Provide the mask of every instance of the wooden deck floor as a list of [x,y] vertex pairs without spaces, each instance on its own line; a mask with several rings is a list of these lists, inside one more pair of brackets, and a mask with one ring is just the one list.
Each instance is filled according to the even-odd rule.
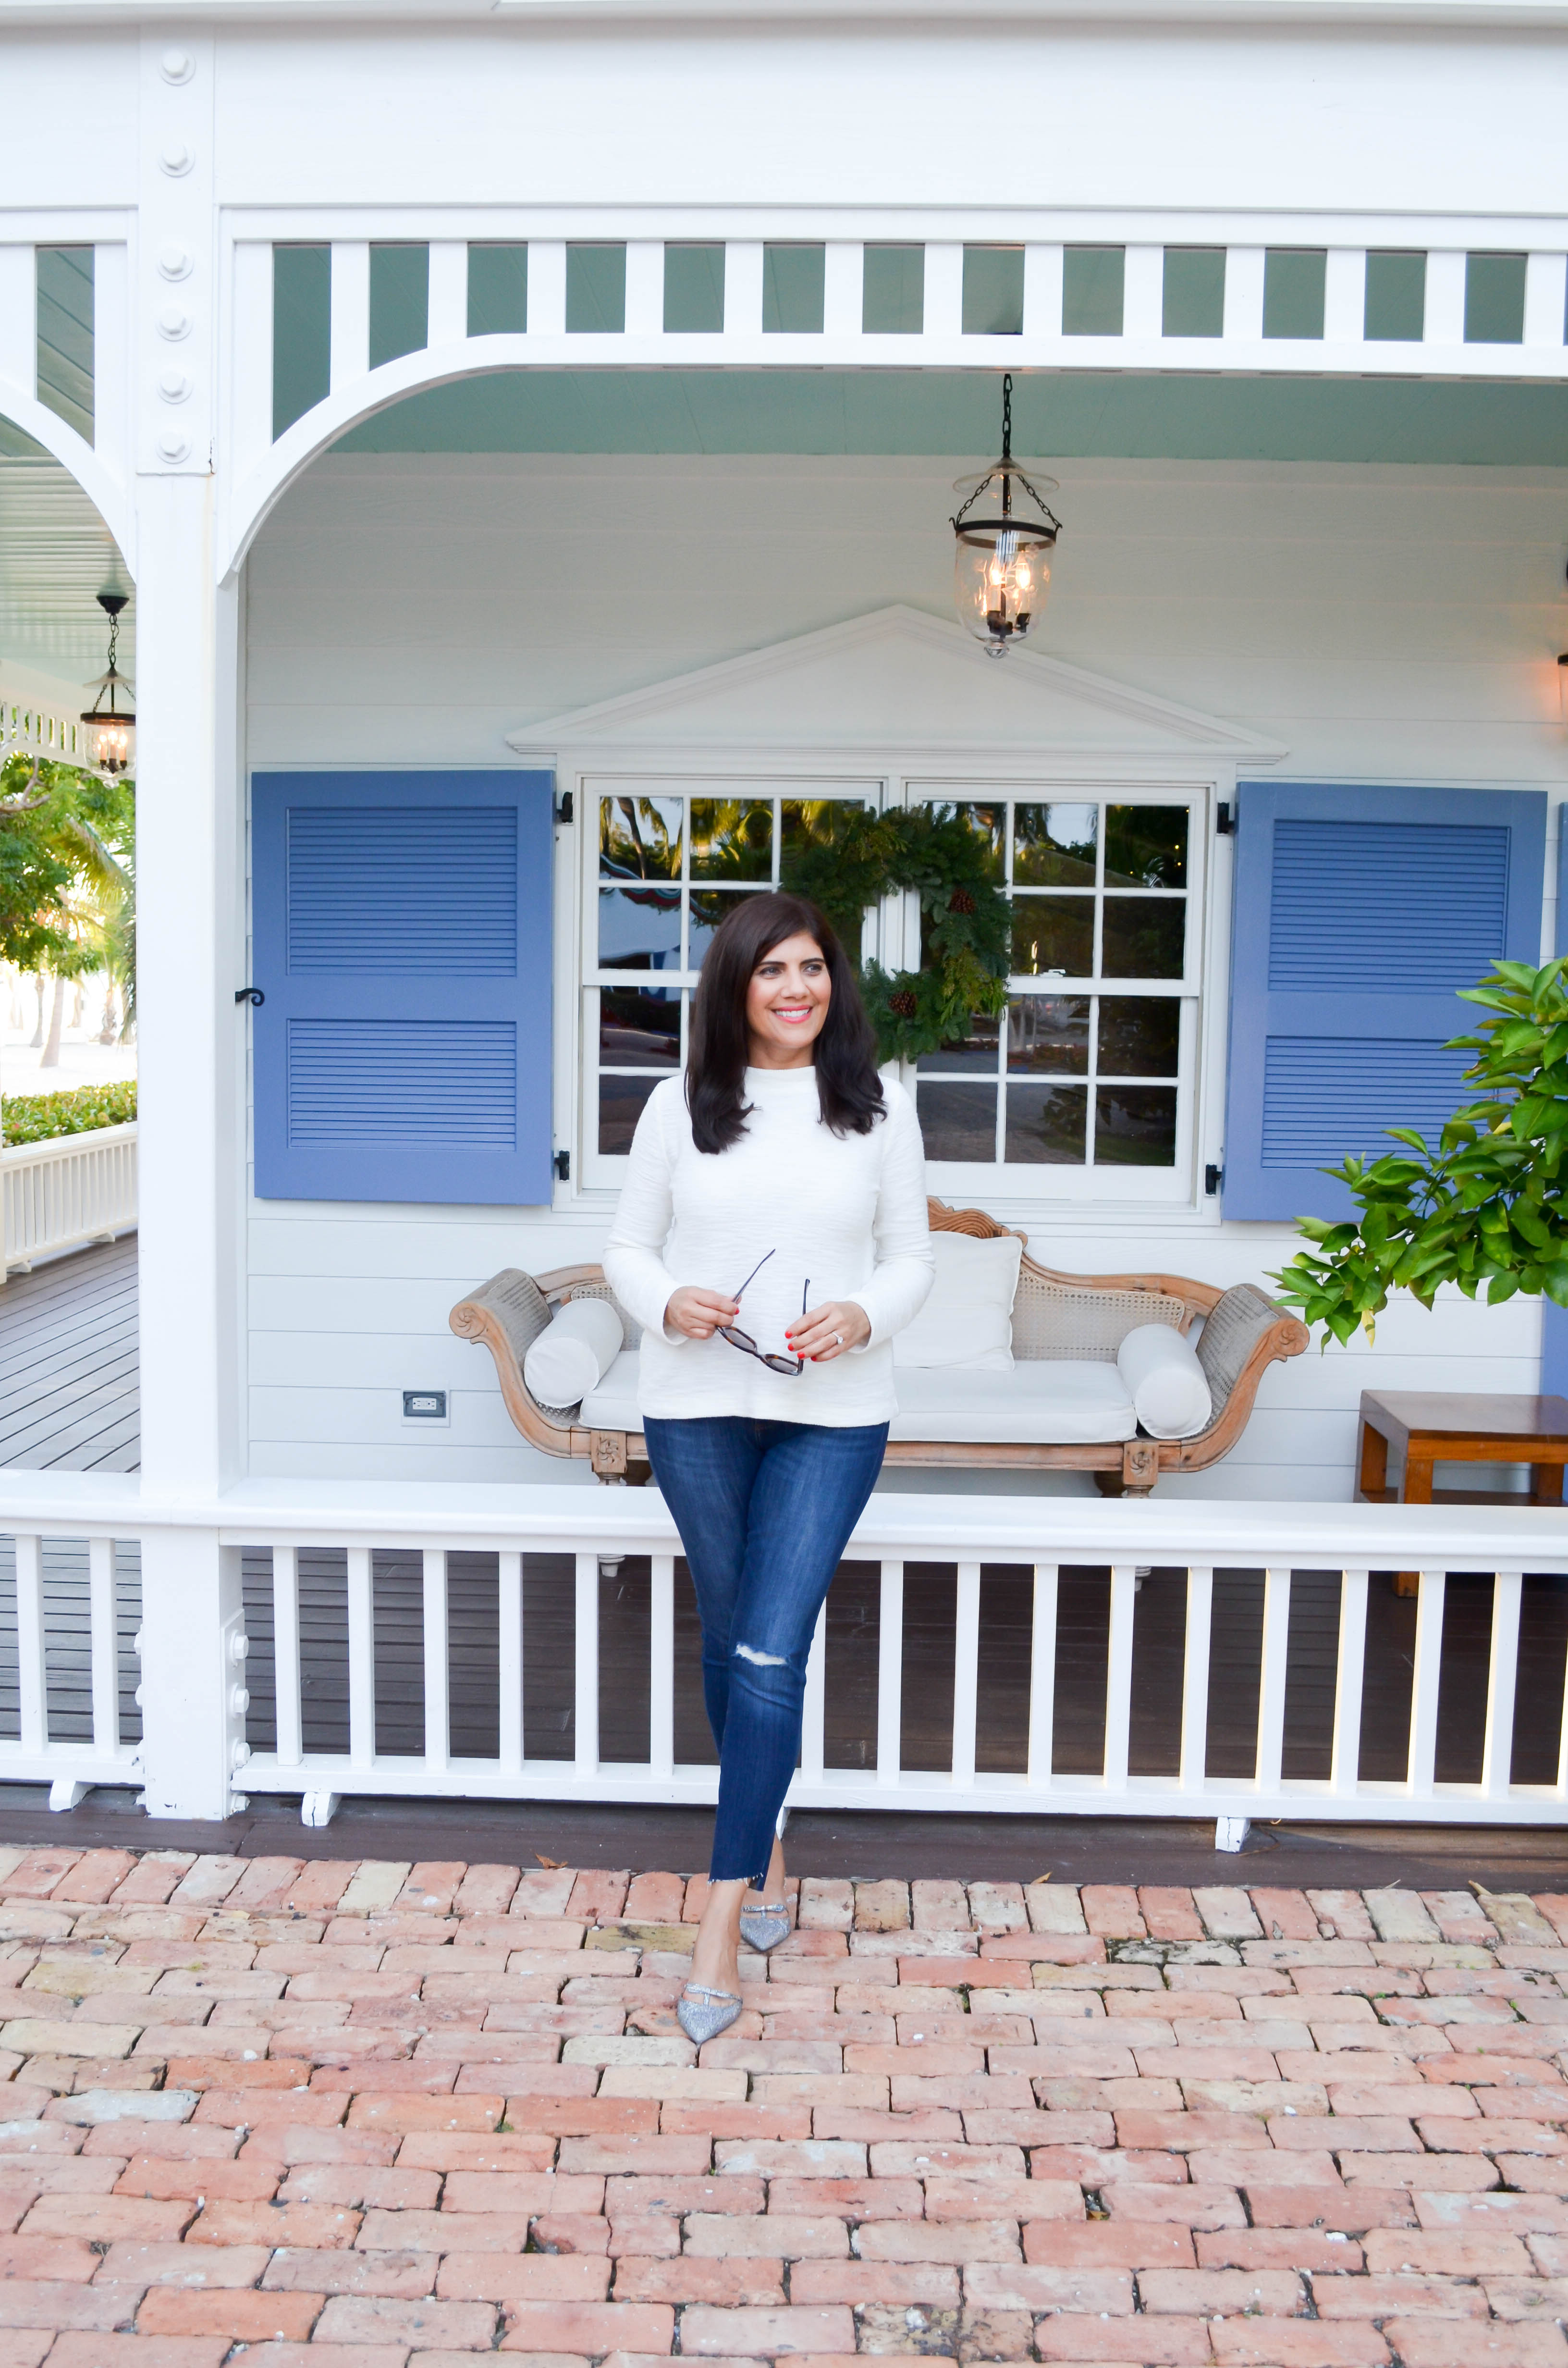
[[137,1236],[133,1234],[10,1278],[0,1292],[0,1466],[125,1473],[140,1468]]

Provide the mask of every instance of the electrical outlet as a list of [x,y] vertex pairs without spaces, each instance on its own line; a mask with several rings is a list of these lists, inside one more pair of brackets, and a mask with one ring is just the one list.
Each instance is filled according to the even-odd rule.
[[449,1426],[449,1395],[446,1390],[426,1389],[404,1389],[402,1394],[402,1417],[404,1422],[415,1422],[425,1425]]

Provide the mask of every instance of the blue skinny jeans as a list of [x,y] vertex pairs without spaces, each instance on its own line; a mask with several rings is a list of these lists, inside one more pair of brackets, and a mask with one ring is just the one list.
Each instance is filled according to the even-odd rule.
[[816,1621],[846,1543],[881,1470],[888,1434],[887,1424],[842,1428],[740,1417],[645,1418],[644,1429],[653,1473],[678,1527],[695,1587],[702,1629],[704,1699],[722,1766],[710,1879],[765,1882],[778,1817],[799,1758],[807,1657]]

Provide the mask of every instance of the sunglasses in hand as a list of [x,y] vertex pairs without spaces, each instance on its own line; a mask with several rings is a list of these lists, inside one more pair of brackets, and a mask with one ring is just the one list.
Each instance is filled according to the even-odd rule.
[[[718,1326],[718,1336],[741,1351],[756,1358],[769,1370],[788,1377],[798,1377],[803,1371],[804,1358],[763,1352],[751,1336],[733,1326]],[[744,1291],[774,1253],[771,1249],[752,1271],[734,1295],[738,1304]],[[803,1287],[801,1315],[806,1313],[810,1287],[809,1277]]]

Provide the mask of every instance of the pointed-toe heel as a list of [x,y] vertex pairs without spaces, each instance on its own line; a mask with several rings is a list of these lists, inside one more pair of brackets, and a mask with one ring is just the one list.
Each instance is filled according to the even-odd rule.
[[767,1952],[789,1936],[791,1928],[787,1901],[752,1907],[743,1906],[740,1915],[740,1931],[742,1939],[752,1948],[760,1952]]
[[729,2028],[743,2012],[743,2001],[737,1995],[698,1984],[688,1984],[676,2004],[677,2020],[687,2038],[699,2047]]

